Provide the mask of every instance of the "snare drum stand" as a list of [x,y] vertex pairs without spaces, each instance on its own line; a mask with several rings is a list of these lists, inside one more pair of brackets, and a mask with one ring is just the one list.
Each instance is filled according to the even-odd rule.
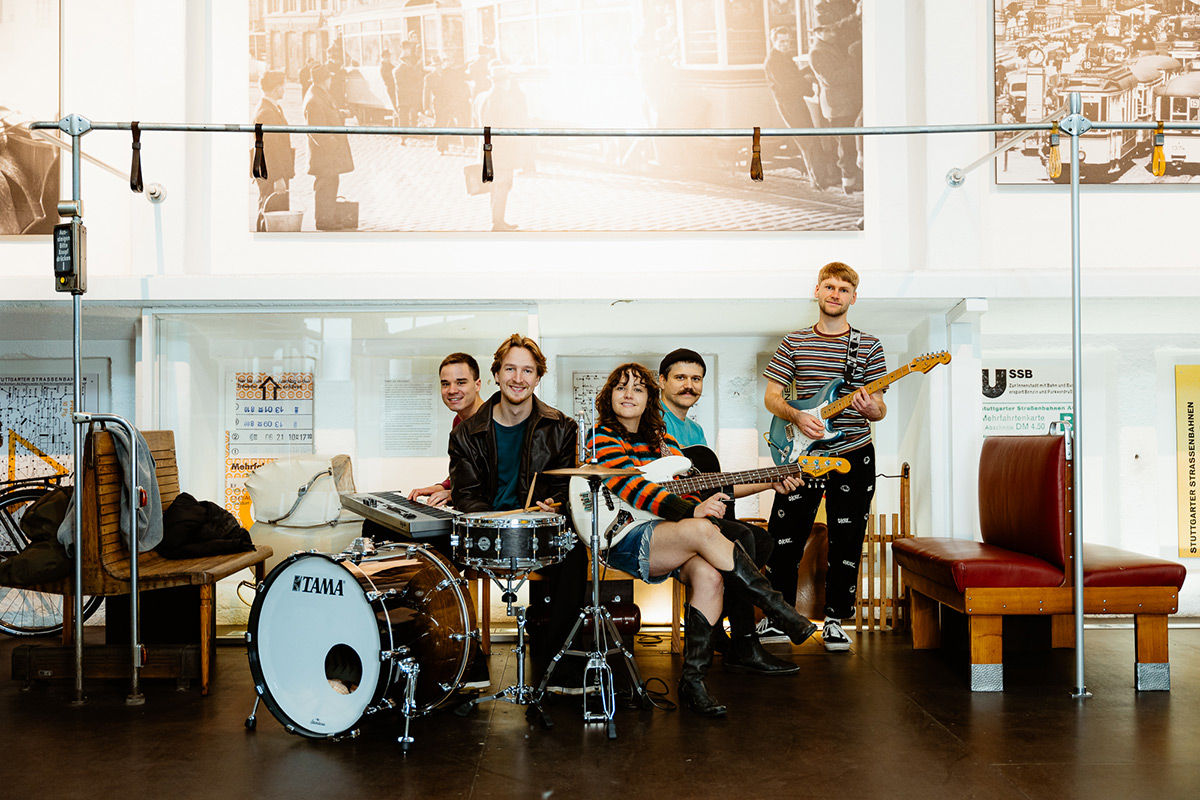
[[[537,691],[537,698],[541,698],[554,670],[564,656],[579,656],[587,659],[584,675],[584,722],[605,722],[607,738],[616,739],[615,713],[616,701],[612,670],[608,660],[609,655],[620,652],[624,655],[634,694],[642,708],[650,708],[650,700],[645,690],[641,674],[632,654],[624,647],[619,633],[609,611],[600,602],[599,587],[601,543],[598,512],[599,492],[602,476],[587,475],[592,508],[591,555],[592,584],[591,591],[591,605],[583,608],[563,646],[550,663]],[[569,649],[586,621],[590,619],[594,645],[590,651]],[[589,691],[600,694],[600,710],[590,710],[587,699]],[[610,529],[618,529],[631,520],[628,516],[619,514]],[[552,723],[543,710],[542,719],[544,727],[552,727]]]
[[[507,574],[503,582],[497,575],[485,566],[475,565],[476,569],[488,575],[502,591],[502,599],[507,603],[507,615],[517,617],[517,644],[513,651],[517,659],[517,683],[489,696],[476,697],[455,708],[455,715],[467,716],[477,705],[494,700],[501,700],[515,704],[528,706],[527,715],[536,710],[546,727],[552,727],[540,702],[541,694],[525,682],[526,672],[525,661],[526,643],[525,639],[526,621],[526,606],[516,605],[517,592],[526,581],[530,572],[538,567],[534,567],[527,570]],[[520,579],[514,587],[514,579]],[[515,558],[513,564],[515,569]]]

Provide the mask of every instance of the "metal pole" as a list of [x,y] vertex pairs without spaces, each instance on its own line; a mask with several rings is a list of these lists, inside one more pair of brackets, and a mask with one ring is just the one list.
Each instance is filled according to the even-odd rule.
[[[129,534],[130,566],[130,597],[132,676],[131,681],[131,692],[126,701],[126,705],[142,705],[145,699],[140,692],[140,668],[143,664],[139,625],[139,540],[138,511],[141,506],[140,498],[141,488],[138,484],[138,472],[137,461],[138,437],[134,426],[123,417],[113,414],[76,412],[73,416],[77,431],[81,425],[96,422],[111,422],[120,426],[126,431],[129,439],[129,455],[128,474],[126,479],[127,499],[130,512]],[[77,532],[77,540],[81,538]]]
[[[83,430],[78,424],[72,424],[75,486],[75,501],[73,509],[74,539],[74,571],[73,594],[74,696],[71,704],[80,705],[85,702],[83,691],[83,567],[82,522]],[[82,412],[81,349],[82,332],[81,328],[82,296],[81,292],[72,292],[73,324],[73,413]],[[82,223],[81,187],[81,137],[87,130],[71,117],[65,121],[71,136],[72,166],[72,202],[74,206],[73,220]]]
[[1072,482],[1073,577],[1074,591],[1076,683],[1072,696],[1079,698],[1091,697],[1084,682],[1084,623],[1082,546],[1083,542],[1082,423],[1082,377],[1081,286],[1079,159],[1079,136],[1092,127],[1089,121],[1081,115],[1081,95],[1073,91],[1069,96],[1069,112],[1062,129],[1071,135],[1071,166],[1072,304],[1073,417],[1073,423],[1068,433],[1073,439]]

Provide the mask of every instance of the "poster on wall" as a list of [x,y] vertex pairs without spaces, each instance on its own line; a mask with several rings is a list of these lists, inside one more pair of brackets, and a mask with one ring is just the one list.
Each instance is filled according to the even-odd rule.
[[[1006,124],[1043,121],[1065,106],[1070,92],[1080,92],[1083,116],[1094,122],[1200,122],[1200,87],[1195,72],[1200,66],[1200,6],[1193,0],[1154,3],[1123,0],[1112,2],[1035,3],[994,0],[995,122]],[[1154,135],[1150,130],[1092,130],[1080,136],[1081,161],[1080,180],[1084,183],[1190,183],[1200,176],[1200,131],[1164,131],[1165,176],[1155,177],[1150,169]],[[995,159],[997,184],[1070,183],[1070,142],[1067,136],[1060,140],[1061,175],[1052,181],[1048,175],[1049,133],[1039,133],[1014,143]],[[1012,134],[997,134],[997,146],[1012,138]]]
[[383,381],[383,454],[394,457],[425,456],[434,447],[436,423],[436,414],[443,409],[439,397],[439,386],[432,379],[388,379]]
[[1196,416],[1197,406],[1200,402],[1200,365],[1177,365],[1175,369],[1177,424],[1177,467],[1179,519],[1179,556],[1184,557],[1200,557],[1200,528],[1198,524],[1198,511],[1200,507],[1200,476],[1197,469],[1197,445]]
[[56,207],[59,199],[60,149],[50,142],[50,132],[29,130],[28,122],[59,119],[59,2],[9,2],[0,4],[0,236],[50,234],[59,220]]
[[280,457],[313,452],[314,434],[313,416],[314,402],[314,374],[309,372],[289,372],[273,373],[247,371],[230,373],[226,379],[226,422],[224,434],[225,466],[225,508],[236,515],[247,530],[253,522],[250,513],[250,500],[245,490],[245,480],[255,469]]
[[1072,366],[1069,360],[1004,359],[991,362],[985,359],[982,371],[982,405],[985,436],[1002,435],[1038,435],[1048,433],[1050,424],[1059,421],[1071,422],[1073,418]]
[[[73,378],[66,376],[6,376],[0,376],[0,440],[5,466],[3,479],[11,480],[49,475],[69,475],[73,470],[73,437],[70,416],[73,410],[74,394]],[[83,374],[81,391],[83,407],[87,409],[99,409],[99,374]]]
[[[849,127],[862,123],[861,5],[853,0],[712,0],[683,3],[660,0],[511,4],[491,0],[469,3],[398,3],[393,0],[361,0],[325,15],[290,2],[250,4],[250,114],[262,124],[360,125],[414,128],[717,129]],[[263,139],[268,176],[249,185],[251,229],[264,232],[329,230],[402,231],[863,230],[863,171],[859,140],[854,137],[766,137],[762,144],[763,183],[750,179],[752,137],[491,137],[494,180],[483,183],[480,137],[289,135],[276,133]]]
[[[655,375],[662,355],[645,354],[641,355],[629,354],[621,356],[559,356],[557,370],[559,375],[570,376],[571,404],[569,408],[564,405],[561,409],[564,413],[571,413],[577,421],[581,419],[580,415],[587,410],[587,420],[594,420],[594,405],[597,395],[603,387],[613,369],[624,363],[632,361],[645,365]],[[689,411],[688,416],[700,425],[710,443],[716,441],[716,396],[718,384],[717,358],[715,354],[702,353],[708,368],[705,376],[704,389],[700,398]],[[560,398],[563,389],[560,384]]]

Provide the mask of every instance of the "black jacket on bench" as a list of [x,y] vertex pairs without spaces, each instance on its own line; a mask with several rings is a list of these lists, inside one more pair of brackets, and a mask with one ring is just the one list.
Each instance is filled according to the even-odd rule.
[[249,533],[230,512],[210,501],[198,501],[188,493],[181,492],[163,514],[164,536],[156,550],[162,557],[170,559],[199,558],[254,550],[254,546]]

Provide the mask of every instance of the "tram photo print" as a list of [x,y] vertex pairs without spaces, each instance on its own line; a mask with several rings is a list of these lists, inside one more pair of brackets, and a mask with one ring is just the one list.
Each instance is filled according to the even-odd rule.
[[[1153,3],[1134,0],[1083,0],[1079,2],[994,2],[995,116],[996,123],[1027,123],[1056,118],[1071,92],[1080,92],[1083,116],[1094,121],[1119,122],[1200,122],[1200,2],[1196,0],[1162,0]],[[1152,173],[1153,130],[1094,130],[1080,136],[1080,181],[1090,184],[1191,183],[1200,175],[1200,133],[1166,129],[1163,135],[1164,175]],[[1057,178],[1049,178],[1050,134],[1041,133],[1014,140],[996,160],[997,184],[1069,183],[1069,147],[1060,148],[1063,170]],[[1010,134],[997,134],[997,147],[1010,139]]]
[[[255,0],[249,4],[249,107],[255,123],[412,128],[503,128],[647,130],[853,127],[862,124],[861,6],[853,0],[563,0],[549,4],[522,0],[300,0]],[[863,170],[860,138],[763,136],[761,142],[762,182],[752,180],[753,137],[573,137],[491,136],[494,180],[484,182],[482,136],[267,134],[263,143],[269,177],[249,186],[251,231],[854,231],[863,229]]]

